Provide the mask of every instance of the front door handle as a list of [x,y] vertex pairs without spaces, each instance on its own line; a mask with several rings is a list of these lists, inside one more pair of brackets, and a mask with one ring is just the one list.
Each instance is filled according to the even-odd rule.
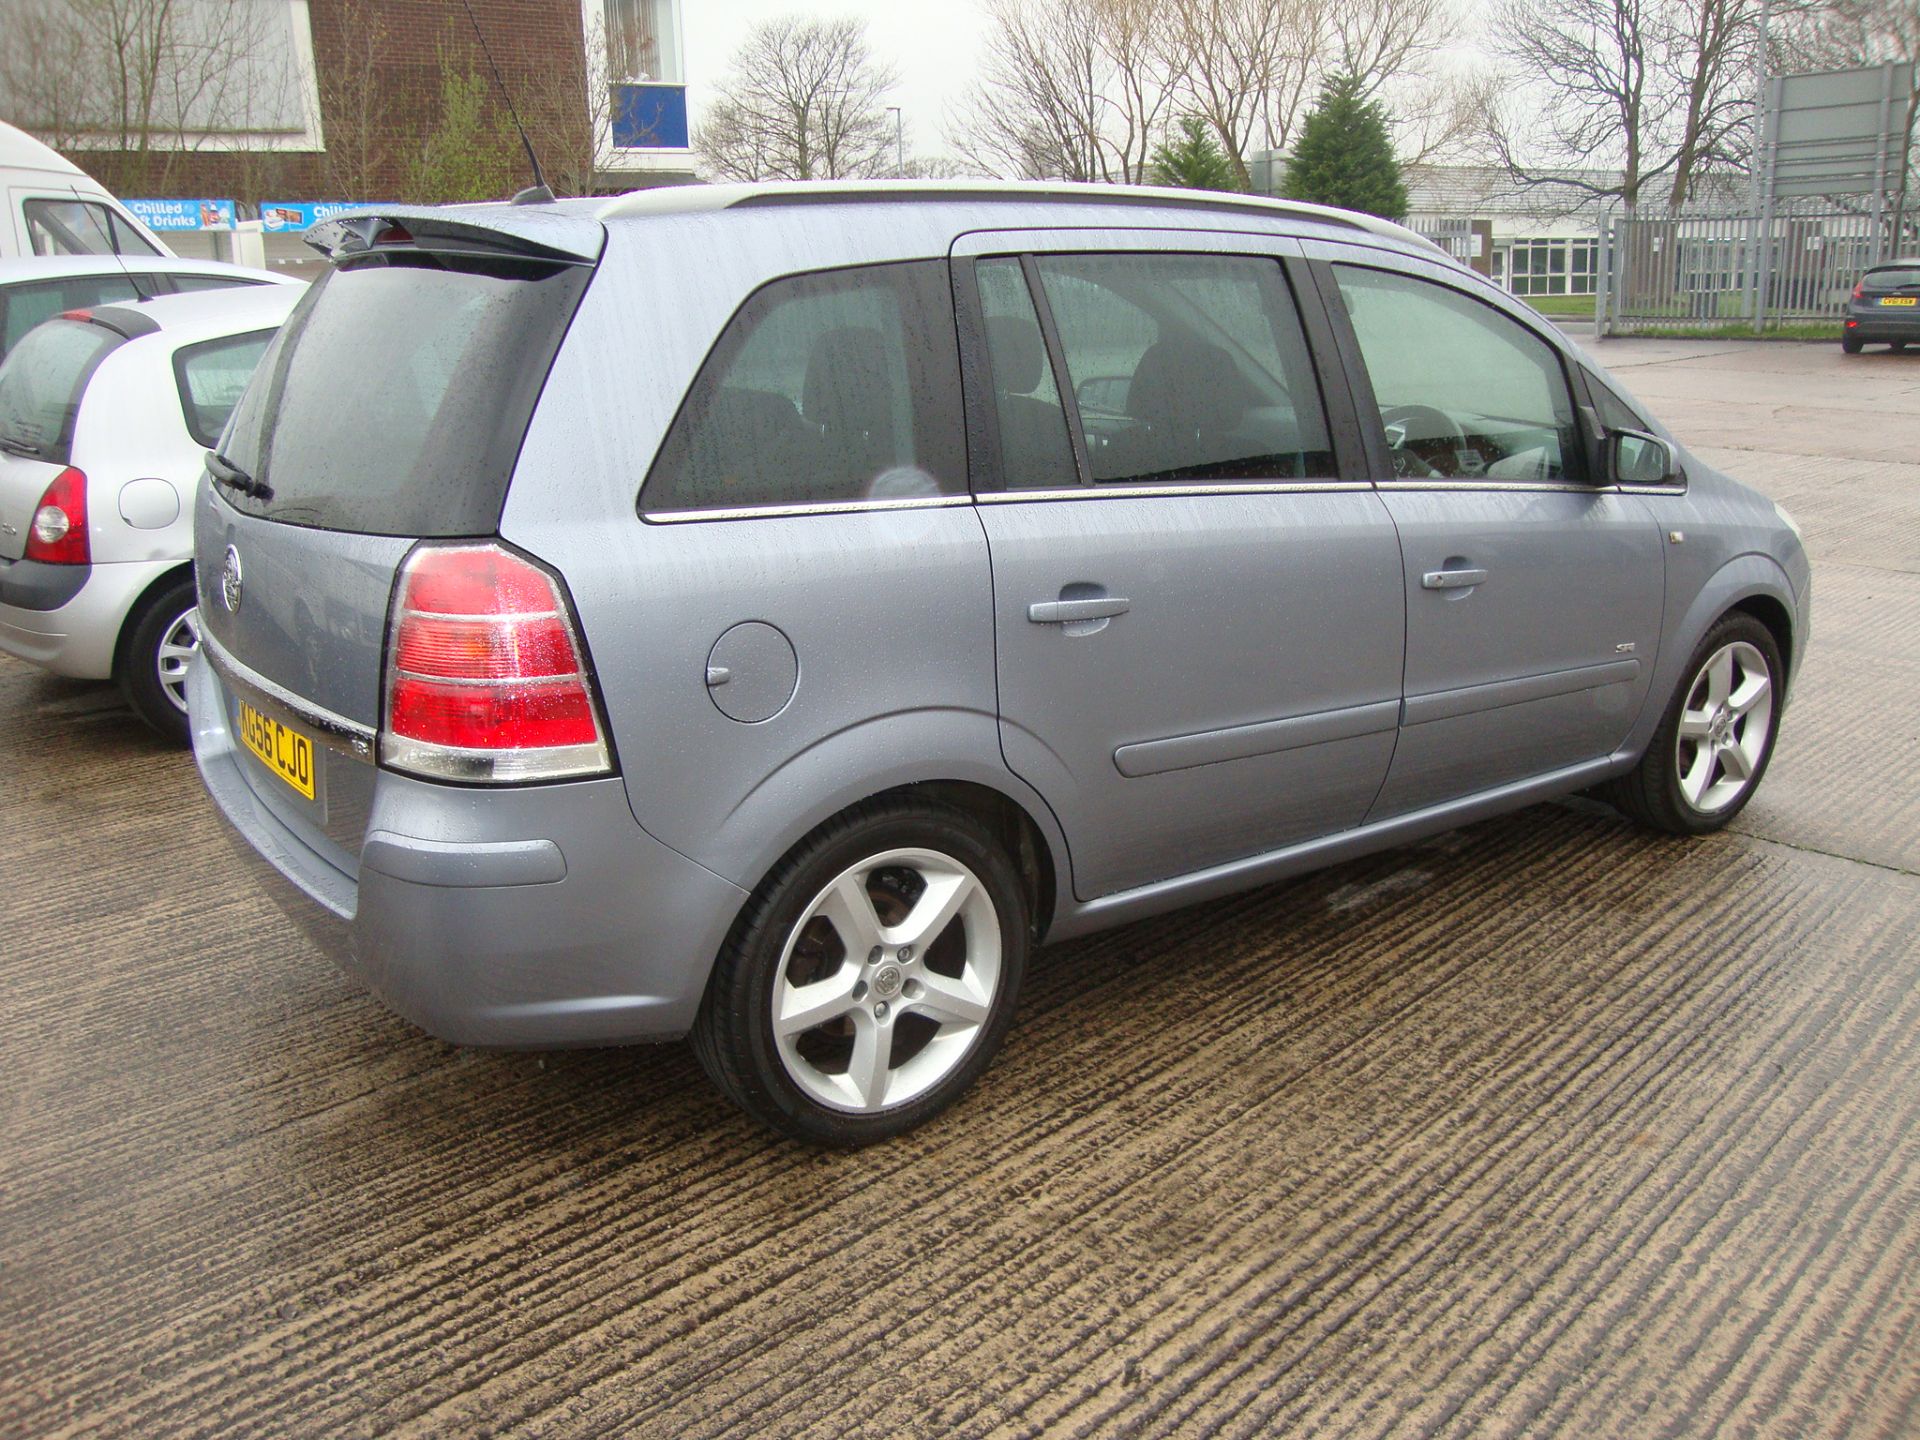
[[1461,589],[1476,586],[1487,581],[1489,572],[1483,568],[1460,569],[1428,571],[1422,577],[1423,588],[1434,590]]
[[1028,607],[1029,621],[1038,624],[1064,624],[1080,621],[1101,620],[1122,614],[1130,609],[1130,599],[1114,596],[1096,596],[1091,598],[1035,602]]

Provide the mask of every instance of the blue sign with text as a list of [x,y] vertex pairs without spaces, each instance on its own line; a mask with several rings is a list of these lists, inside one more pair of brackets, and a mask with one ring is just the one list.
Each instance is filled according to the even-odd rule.
[[296,202],[262,201],[260,211],[263,231],[270,232],[303,231],[316,224],[343,214],[368,209],[366,202]]
[[197,199],[130,199],[123,202],[129,211],[152,231],[161,232],[194,231],[212,229],[231,229],[236,223],[236,203],[231,200]]

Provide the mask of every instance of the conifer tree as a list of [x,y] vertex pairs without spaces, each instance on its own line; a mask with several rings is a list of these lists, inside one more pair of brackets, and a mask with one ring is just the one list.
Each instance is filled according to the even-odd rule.
[[1228,191],[1237,191],[1241,188],[1231,160],[1219,144],[1203,119],[1197,116],[1187,116],[1178,121],[1177,134],[1169,134],[1152,155],[1149,177],[1153,184],[1172,187]]
[[1290,198],[1361,211],[1397,221],[1405,216],[1409,202],[1388,132],[1386,112],[1380,103],[1363,98],[1362,82],[1352,74],[1329,77],[1313,110],[1304,121],[1297,145],[1286,168],[1285,193]]

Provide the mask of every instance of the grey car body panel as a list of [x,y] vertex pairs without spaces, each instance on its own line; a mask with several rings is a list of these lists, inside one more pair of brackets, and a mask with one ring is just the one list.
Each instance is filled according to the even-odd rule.
[[688,984],[686,956],[716,954],[746,893],[652,839],[634,825],[617,778],[494,792],[480,805],[448,805],[448,788],[384,772],[356,879],[323,863],[309,843],[264,805],[242,768],[252,758],[234,745],[211,666],[199,660],[191,676],[196,758],[209,792],[250,851],[292,881],[305,901],[289,910],[332,960],[415,1024],[456,1043],[497,1046],[607,1043],[677,1036],[691,1024],[703,986]]
[[[1688,483],[1646,492],[1487,486],[1468,502],[1381,485],[1343,449],[1343,483],[1329,487],[1201,487],[1169,497],[965,497],[653,522],[636,513],[642,481],[703,359],[748,294],[789,273],[1004,248],[1010,220],[1036,247],[1158,242],[1365,261],[1439,277],[1493,303],[1573,357],[1559,334],[1488,282],[1434,260],[1431,248],[1298,215],[1201,216],[1180,207],[934,197],[912,204],[847,201],[728,210],[606,206],[605,249],[533,415],[501,514],[500,534],[565,577],[596,672],[621,769],[605,779],[483,791],[411,779],[331,750],[314,813],[229,739],[233,700],[203,661],[193,677],[195,740],[209,788],[240,834],[314,900],[331,951],[411,1019],[448,1038],[486,1044],[590,1043],[677,1035],[693,1020],[713,961],[750,890],[809,829],[871,794],[930,780],[991,788],[1032,819],[1059,883],[1041,929],[1061,938],[1263,883],[1589,785],[1634,764],[1699,637],[1728,606],[1765,597],[1793,616],[1792,666],[1805,648],[1806,558],[1766,501],[1683,455]],[[199,565],[210,636],[264,679],[365,727],[379,724],[379,655],[394,569],[409,543],[252,522],[204,492]],[[707,683],[714,642],[745,621],[780,631],[795,659],[754,691],[747,724],[724,715]],[[1489,613],[1535,596],[1538,632],[1457,637],[1424,678],[1403,648],[1411,605]],[[601,243],[593,205],[462,208],[456,218],[584,257]],[[1475,748],[1533,744],[1525,772],[1502,779],[1417,765],[1420,732],[1478,724]],[[1550,545],[1511,548],[1585,509],[1605,538],[1595,574],[1563,587],[1580,633],[1549,635],[1566,559]],[[223,620],[216,589],[227,543],[249,567],[285,573],[288,597]],[[1031,622],[1026,609],[1094,583],[1132,603],[1089,634]],[[1487,585],[1435,593],[1419,577],[1458,532],[1491,557]],[[1627,556],[1649,567],[1630,596],[1610,587]],[[785,652],[763,643],[726,656],[751,668]],[[303,617],[290,607],[297,591],[328,598]],[[794,694],[777,708],[759,692],[790,683]],[[1384,449],[1366,416],[1368,463]]]
[[[1664,597],[1662,548],[1655,521],[1640,498],[1597,490],[1425,489],[1382,481],[1380,498],[1395,522],[1404,554],[1407,619],[1404,725],[1390,775],[1372,816],[1380,818],[1612,753],[1635,722],[1646,696],[1659,643]],[[1486,580],[1462,589],[1425,587],[1426,573],[1465,568],[1486,571]]]
[[[205,477],[196,494],[195,573],[203,633],[264,680],[317,708],[370,730],[378,726],[388,605],[397,568],[412,545],[409,539],[303,528],[243,514],[229,506]],[[316,748],[316,795],[310,802],[294,792],[248,753],[242,750],[238,768],[268,806],[351,876],[355,873],[377,781],[369,756],[322,745]],[[229,611],[221,594],[229,547],[240,558],[240,608]]]

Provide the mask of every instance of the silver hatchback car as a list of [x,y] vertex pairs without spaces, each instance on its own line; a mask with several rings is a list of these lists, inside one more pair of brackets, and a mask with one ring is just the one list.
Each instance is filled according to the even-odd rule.
[[1180,192],[1025,186],[708,187],[562,204],[384,211],[319,227],[334,262],[271,345],[211,460],[195,517],[203,647],[190,683],[195,750],[214,801],[343,965],[403,1015],[449,1041],[505,1047],[690,1038],[709,1073],[745,1110],[793,1137],[851,1145],[898,1133],[955,1100],[1002,1040],[1030,947],[1267,882],[1564,793],[1600,787],[1636,819],[1682,834],[1724,826],[1760,783],[1808,632],[1809,567],[1793,522],[1772,503],[1688,457],[1651,416],[1526,309],[1404,228],[1334,210]]

